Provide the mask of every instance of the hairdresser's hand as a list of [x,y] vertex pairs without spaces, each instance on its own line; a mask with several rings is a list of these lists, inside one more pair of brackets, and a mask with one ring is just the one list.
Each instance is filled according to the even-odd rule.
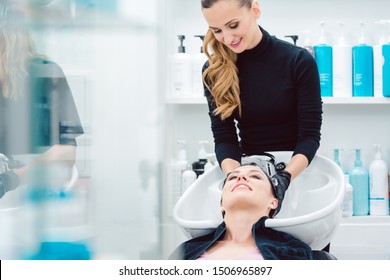
[[6,192],[10,191],[14,189],[18,186],[20,181],[18,176],[14,171],[10,170],[0,174],[0,198],[2,198]]
[[276,190],[276,197],[278,200],[278,206],[273,213],[271,218],[273,217],[280,211],[285,194],[285,193],[288,188],[290,184],[291,179],[291,175],[288,171],[284,170],[279,170],[281,171],[277,171],[277,173],[272,176],[272,180],[275,186]]

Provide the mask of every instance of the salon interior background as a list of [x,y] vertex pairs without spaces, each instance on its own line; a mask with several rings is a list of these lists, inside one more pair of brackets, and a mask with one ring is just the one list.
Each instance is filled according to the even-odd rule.
[[[209,140],[208,151],[212,151],[212,140],[206,106],[198,105],[174,106],[166,104],[167,86],[167,69],[169,58],[177,49],[177,34],[185,34],[188,38],[185,42],[189,53],[198,52],[198,39],[191,36],[205,33],[207,27],[201,15],[199,0],[151,0],[146,2],[131,0],[55,0],[45,8],[46,19],[35,22],[33,29],[38,51],[48,55],[61,65],[68,76],[82,121],[86,129],[86,135],[82,136],[78,153],[78,164],[81,178],[86,180],[91,197],[92,220],[94,227],[94,249],[97,258],[132,259],[163,258],[182,240],[177,228],[165,208],[164,166],[175,155],[177,138],[187,140],[188,161],[196,161],[199,139]],[[286,35],[299,34],[303,30],[309,30],[314,44],[318,40],[320,31],[318,23],[321,19],[326,22],[325,31],[330,43],[335,43],[338,33],[336,21],[341,20],[345,22],[345,34],[351,42],[357,41],[360,31],[359,21],[366,22],[366,36],[369,43],[377,43],[379,33],[374,21],[389,18],[390,2],[385,0],[364,1],[360,0],[316,0],[312,1],[264,0],[260,2],[263,14],[258,22],[272,34],[282,38]],[[335,147],[348,149],[358,145],[363,148],[362,161],[368,163],[372,157],[372,145],[374,141],[382,145],[383,153],[390,166],[390,137],[388,127],[389,114],[388,105],[325,106],[324,115],[323,136],[320,152],[330,157]]]

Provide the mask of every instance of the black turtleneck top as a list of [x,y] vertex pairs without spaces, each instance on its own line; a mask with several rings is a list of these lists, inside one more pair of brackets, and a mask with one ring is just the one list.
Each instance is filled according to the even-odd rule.
[[[211,127],[214,137],[216,157],[220,164],[226,158],[234,159],[240,162],[242,155],[253,155],[275,151],[293,151],[293,155],[298,154],[304,154],[310,163],[319,147],[320,143],[320,132],[322,121],[322,104],[318,71],[316,61],[307,50],[276,38],[260,27],[263,34],[262,40],[256,47],[238,54],[237,62],[242,112],[240,117],[237,112],[223,121],[212,113],[215,107],[211,93],[205,88],[205,95],[208,102]],[[203,70],[208,66],[207,62]]]

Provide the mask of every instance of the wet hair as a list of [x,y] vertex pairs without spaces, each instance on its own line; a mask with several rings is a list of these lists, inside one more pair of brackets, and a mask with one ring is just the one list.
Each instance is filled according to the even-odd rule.
[[[215,115],[219,115],[222,120],[223,120],[231,116],[237,110],[239,115],[241,115],[240,88],[239,87],[238,70],[236,66],[237,54],[215,38],[213,31],[209,29],[206,34],[204,39],[203,48],[204,52],[208,59],[209,67],[203,72],[203,81],[213,97],[216,108],[213,113]],[[201,3],[202,9],[206,9],[212,7],[215,3],[226,0],[202,0]],[[239,8],[246,7],[250,9],[254,0],[235,0]]]
[[[266,176],[271,186],[272,193],[275,198],[277,198],[276,187],[267,171],[262,169],[257,163],[253,162],[248,162],[250,163],[245,163],[240,165],[240,167],[245,166],[255,166],[262,170]],[[274,217],[276,209],[271,209],[269,213],[269,217],[272,218]],[[229,173],[224,180],[222,185],[222,189],[223,189],[226,183],[228,177],[230,173]],[[222,214],[223,218],[225,214],[223,210]],[[222,196],[221,199],[220,203],[222,203]]]

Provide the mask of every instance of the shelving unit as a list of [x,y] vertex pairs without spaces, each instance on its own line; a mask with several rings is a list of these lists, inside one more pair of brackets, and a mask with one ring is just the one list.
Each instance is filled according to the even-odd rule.
[[390,259],[390,239],[388,238],[390,235],[390,216],[354,216],[350,217],[343,217],[338,229],[331,243],[331,253],[335,255],[339,259]]
[[[368,166],[375,155],[371,144],[377,143],[381,144],[384,157],[390,167],[390,98],[386,97],[323,97],[323,123],[321,131],[321,146],[317,152],[333,160],[333,149],[337,147],[343,149],[340,159],[344,169],[348,170],[353,165],[354,155],[350,150],[358,147],[362,149],[361,158],[364,166]],[[320,34],[318,24],[318,20],[325,20],[327,25],[326,34],[330,44],[337,43],[338,31],[336,21],[341,20],[345,21],[349,42],[357,42],[360,31],[359,22],[363,20],[368,23],[387,17],[385,10],[390,9],[390,2],[382,1],[375,5],[363,0],[354,1],[350,0],[338,1],[334,0],[328,1],[318,0],[309,2],[301,0],[293,2],[282,0],[260,2],[263,11],[259,23],[268,31],[282,40],[286,34],[298,33],[304,30],[308,31],[314,45]],[[390,217],[375,217],[371,216],[355,217],[343,218],[336,234],[331,243],[331,250],[340,259],[390,259]],[[187,152],[191,161],[196,154],[198,140],[208,139],[212,150],[213,142],[207,104],[205,97],[166,97],[165,102],[168,113],[167,118],[166,145],[167,156],[171,158],[175,155],[176,146],[175,141],[187,137]],[[191,35],[198,34],[207,28],[200,12],[193,12],[199,7],[199,3],[188,1],[173,0],[173,12],[168,33],[171,42],[166,49],[176,50],[175,34],[186,34],[189,39],[186,46],[190,53],[195,53],[198,49],[197,41],[191,39]],[[366,31],[368,42],[373,45],[377,40],[378,33],[375,24],[369,24]],[[304,38],[299,37],[298,45],[302,45]],[[349,7],[357,7],[352,14]],[[291,17],[298,19],[291,24]],[[293,16],[291,10],[297,11]]]

